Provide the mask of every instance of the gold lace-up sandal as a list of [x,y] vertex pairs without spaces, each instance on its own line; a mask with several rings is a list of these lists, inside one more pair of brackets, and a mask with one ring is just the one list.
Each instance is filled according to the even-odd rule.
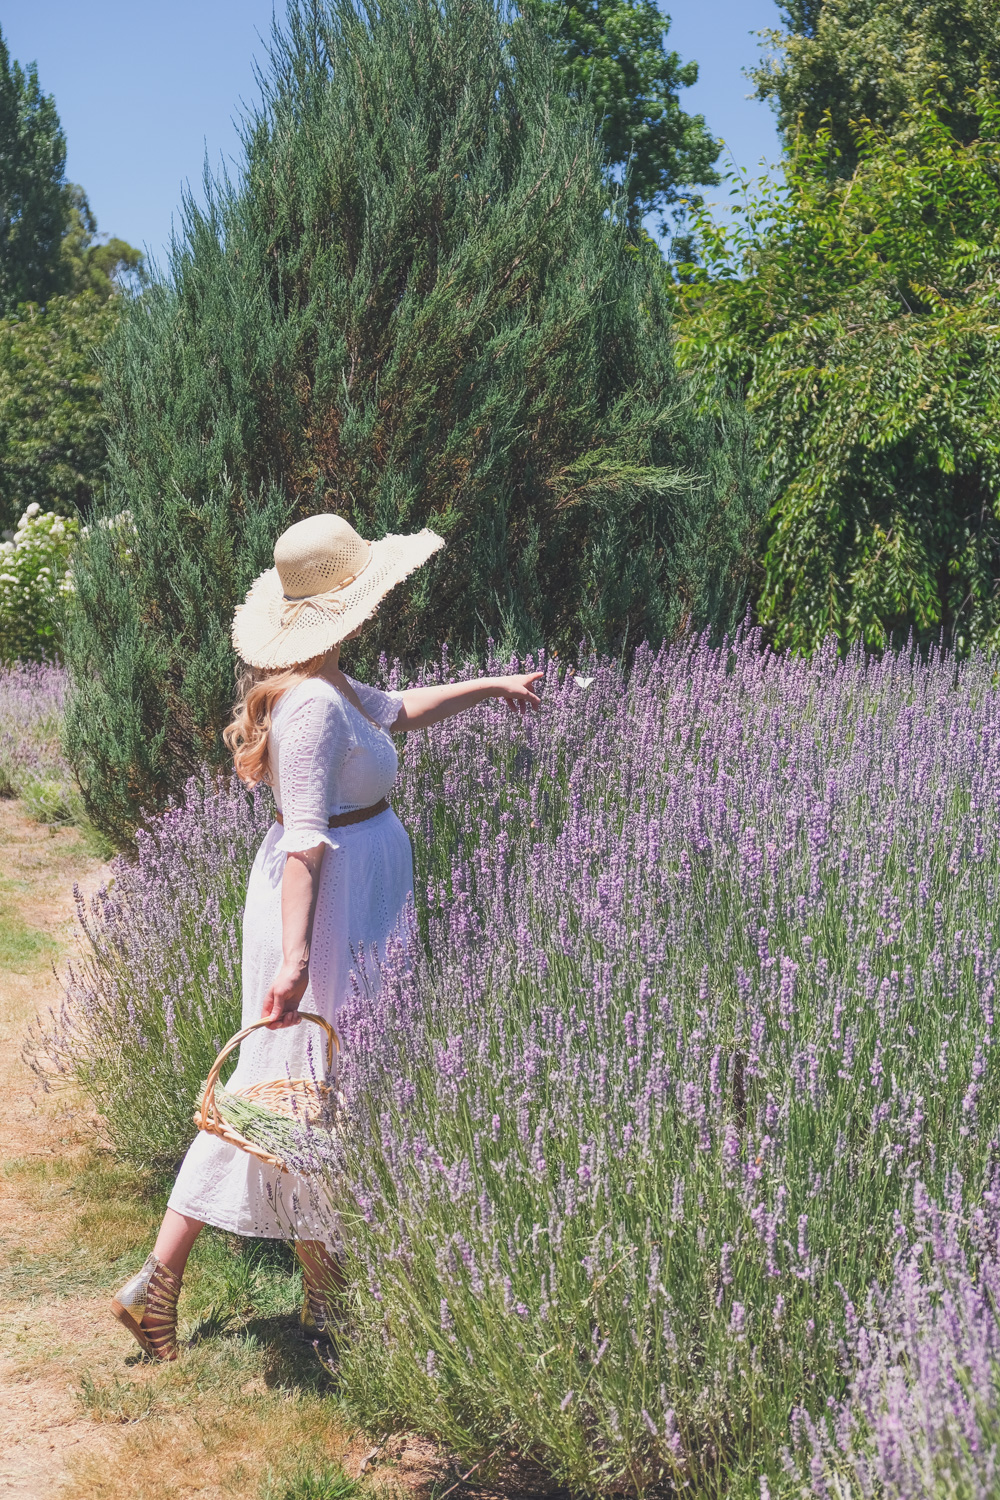
[[157,1361],[171,1361],[177,1359],[178,1351],[176,1335],[178,1298],[182,1280],[151,1253],[142,1269],[123,1286],[112,1301],[113,1314],[130,1332],[147,1354]]
[[329,1339],[331,1335],[330,1329],[332,1322],[327,1298],[322,1288],[313,1285],[309,1279],[304,1277],[304,1296],[299,1318],[300,1327],[306,1335],[313,1338],[320,1337]]
[[336,1344],[342,1339],[347,1328],[347,1316],[340,1306],[336,1291],[331,1298],[322,1286],[315,1286],[308,1277],[303,1277],[304,1294],[299,1319],[300,1326],[305,1335],[313,1340],[320,1338],[331,1344]]

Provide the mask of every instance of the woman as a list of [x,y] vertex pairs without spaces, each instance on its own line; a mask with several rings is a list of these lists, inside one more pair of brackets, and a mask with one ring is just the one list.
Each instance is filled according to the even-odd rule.
[[[340,644],[357,634],[383,597],[444,544],[430,531],[366,542],[340,516],[318,515],[294,524],[275,543],[275,566],[255,581],[234,621],[232,642],[249,669],[226,737],[239,775],[247,784],[269,783],[276,803],[276,820],[256,855],[246,894],[242,962],[243,1026],[261,1017],[271,1023],[244,1041],[233,1082],[242,1085],[274,1078],[324,1076],[324,1042],[318,1026],[299,1026],[299,1005],[333,1022],[349,992],[352,950],[383,953],[413,887],[410,840],[387,802],[398,768],[390,734],[426,727],[495,696],[517,709],[540,706],[532,687],[541,673],[386,692],[357,683],[339,668]],[[181,1166],[158,1237],[144,1267],[117,1293],[112,1310],[147,1352],[159,1360],[176,1359],[177,1299],[188,1254],[206,1222],[239,1235],[295,1239],[307,1290],[302,1322],[322,1333],[329,1323],[324,1287],[336,1282],[336,1267],[323,1242],[304,1180],[281,1173],[211,1134],[198,1134]]]

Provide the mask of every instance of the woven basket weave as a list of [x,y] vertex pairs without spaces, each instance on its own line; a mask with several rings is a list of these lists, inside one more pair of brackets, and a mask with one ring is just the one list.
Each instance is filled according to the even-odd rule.
[[[333,1089],[312,1079],[294,1079],[282,1078],[255,1083],[242,1088],[220,1090],[255,1105],[278,1118],[308,1124],[325,1117],[336,1100]],[[284,1172],[289,1170],[275,1154],[250,1140],[224,1119],[224,1102],[221,1106],[215,1095],[221,1069],[227,1057],[252,1033],[270,1023],[260,1019],[240,1031],[227,1042],[218,1055],[206,1081],[200,1106],[195,1112],[194,1121],[199,1129],[214,1135]],[[301,1020],[313,1022],[325,1030],[327,1045],[326,1072],[330,1073],[335,1055],[341,1048],[334,1026],[316,1013],[300,1012]]]

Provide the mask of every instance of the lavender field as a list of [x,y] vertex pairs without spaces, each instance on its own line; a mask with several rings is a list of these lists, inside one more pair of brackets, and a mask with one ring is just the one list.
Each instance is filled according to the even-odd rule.
[[[628,680],[611,662],[545,666],[542,713],[522,723],[496,703],[409,740],[394,805],[413,836],[417,873],[410,960],[390,952],[379,997],[372,997],[373,956],[359,956],[357,990],[344,1016],[350,1127],[341,1140],[304,1140],[301,1155],[343,1232],[354,1277],[356,1332],[341,1361],[344,1399],[368,1428],[416,1427],[475,1457],[521,1451],[581,1493],[675,1492],[708,1497],[984,1497],[997,1492],[1000,1251],[1000,1128],[992,1034],[999,947],[1000,694],[992,661],[774,657],[751,634],[719,652],[699,643],[638,656]],[[191,1098],[235,1016],[240,887],[269,806],[224,788],[192,788],[88,914],[92,959],[71,978],[64,1011],[36,1041],[38,1065],[76,1073],[92,1090],[123,1153],[166,1166],[185,1145]]]
[[61,737],[68,686],[66,670],[59,666],[42,663],[24,662],[0,667],[0,796],[20,796],[30,813],[44,823],[77,822],[82,816],[82,802],[62,750]]

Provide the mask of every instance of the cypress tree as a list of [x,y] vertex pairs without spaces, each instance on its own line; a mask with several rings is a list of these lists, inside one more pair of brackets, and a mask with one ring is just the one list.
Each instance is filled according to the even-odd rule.
[[484,0],[294,0],[261,76],[262,102],[243,124],[244,161],[235,179],[206,180],[207,209],[188,201],[167,270],[126,311],[108,354],[105,389],[111,436],[107,505],[127,523],[93,527],[79,556],[66,651],[76,680],[67,740],[94,819],[120,842],[204,763],[218,762],[233,686],[230,615],[286,525],[305,514],[334,509],[368,536],[432,525],[448,539],[445,552],[384,602],[351,661],[369,672],[383,651],[412,664],[445,642],[474,651],[493,638],[571,650],[582,637],[611,650],[709,621],[725,626],[744,608],[743,576],[758,509],[740,413],[712,425],[692,413],[673,371],[667,292],[658,255],[629,238],[624,199],[607,179],[596,120],[558,84],[552,46],[525,18]]

